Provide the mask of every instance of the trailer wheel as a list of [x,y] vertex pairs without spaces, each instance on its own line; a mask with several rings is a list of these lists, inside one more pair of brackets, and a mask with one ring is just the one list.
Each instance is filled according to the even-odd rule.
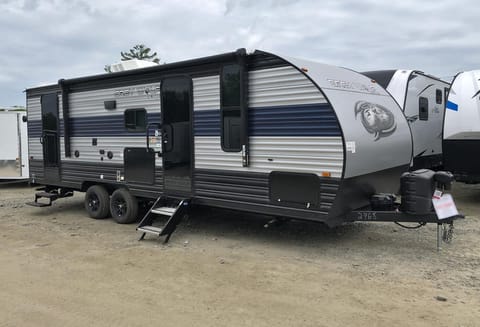
[[134,223],[137,219],[138,213],[138,202],[136,198],[126,189],[120,188],[115,191],[112,195],[110,201],[110,210],[112,217],[117,223],[122,224]]
[[85,194],[85,199],[84,203],[86,211],[91,218],[97,219],[101,219],[106,218],[109,214],[109,195],[107,191],[103,186],[97,185],[93,185],[88,188]]

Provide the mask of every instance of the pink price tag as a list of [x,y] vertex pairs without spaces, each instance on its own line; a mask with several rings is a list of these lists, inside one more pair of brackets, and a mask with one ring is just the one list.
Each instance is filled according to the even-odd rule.
[[439,190],[435,190],[434,194],[433,195],[433,199],[439,199],[441,198],[443,193]]

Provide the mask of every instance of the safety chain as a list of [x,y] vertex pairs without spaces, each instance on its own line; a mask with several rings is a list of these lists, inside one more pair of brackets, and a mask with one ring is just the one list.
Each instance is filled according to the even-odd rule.
[[454,228],[453,221],[448,224],[443,224],[443,231],[442,238],[445,243],[451,243],[453,239],[454,232]]

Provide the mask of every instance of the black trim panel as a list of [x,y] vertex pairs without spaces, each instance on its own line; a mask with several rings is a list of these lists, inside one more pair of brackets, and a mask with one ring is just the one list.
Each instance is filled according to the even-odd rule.
[[[344,179],[341,181],[340,186],[329,216],[332,222],[326,222],[331,225],[334,225],[337,218],[343,216],[352,211],[364,207],[370,204],[370,199],[372,195],[380,193],[389,193],[398,194],[400,189],[400,177],[402,173],[409,170],[409,164],[350,178]],[[392,181],[396,179],[397,183],[393,185]]]
[[253,54],[247,56],[247,66],[249,71],[259,70],[268,68],[272,68],[290,66],[286,61],[278,57],[265,52],[260,51],[256,50]]
[[477,154],[480,147],[480,140],[476,139],[466,139],[462,140],[443,140],[443,146],[444,168],[454,174],[456,180],[469,183],[475,183],[480,182],[480,158]]
[[[26,92],[27,98],[39,97],[39,96],[50,93],[61,92],[60,86],[57,84],[54,84],[50,85],[33,88],[27,89]],[[27,110],[28,112],[28,107]]]
[[374,80],[381,86],[386,90],[390,82],[397,70],[379,70],[377,71],[368,71],[362,72],[360,73]]
[[163,191],[163,170],[160,166],[155,168],[154,184],[148,185],[137,183],[127,183],[125,180],[117,181],[117,174],[124,177],[124,169],[122,164],[81,162],[62,161],[61,178],[60,182],[46,179],[43,174],[43,162],[40,160],[30,160],[30,174],[35,173],[35,182],[39,184],[71,188],[80,191],[86,191],[85,185],[94,183],[111,185],[117,187],[123,186],[129,188],[133,195],[153,199],[158,197]]
[[59,80],[59,84],[61,88],[62,102],[62,108],[63,118],[61,122],[60,126],[62,130],[64,138],[64,145],[65,157],[71,157],[71,151],[70,132],[69,113],[70,109],[69,104],[69,91],[68,86],[64,85],[63,80]]
[[411,169],[411,170],[415,170],[424,168],[425,169],[439,169],[442,167],[443,161],[442,154],[437,154],[433,155],[420,155],[414,158],[413,159],[413,165]]
[[235,210],[254,213],[290,218],[307,220],[319,222],[324,222],[333,227],[342,223],[343,223],[343,218],[338,218],[335,220],[328,220],[327,214],[317,211],[283,207],[264,204],[248,203],[238,201],[204,197],[195,197],[193,201],[196,204],[222,208]]
[[[261,205],[275,208],[277,214],[287,216],[287,213],[281,213],[281,209],[289,210],[298,210],[293,208],[287,208],[282,205],[277,205],[270,201],[270,196],[269,173],[247,172],[216,170],[197,169],[194,174],[196,187],[195,198],[211,201],[215,200],[222,201],[242,203],[244,208],[239,210],[252,211],[249,207],[253,205]],[[328,215],[336,197],[340,182],[340,179],[334,178],[319,178],[320,185],[319,196],[319,202],[316,208],[312,208],[308,210],[298,209],[299,211],[315,212],[310,219],[317,220],[325,220],[325,217],[320,219],[319,217]],[[262,213],[269,214],[269,212],[261,211]],[[303,218],[300,216],[294,216],[298,218]],[[315,215],[316,219],[312,218]]]

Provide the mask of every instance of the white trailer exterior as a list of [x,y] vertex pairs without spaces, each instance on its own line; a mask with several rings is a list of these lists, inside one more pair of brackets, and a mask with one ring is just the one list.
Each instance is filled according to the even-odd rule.
[[364,72],[365,75],[375,80],[386,89],[401,107],[409,123],[412,132],[413,142],[413,152],[412,169],[427,168],[435,169],[442,166],[442,133],[445,111],[446,97],[450,84],[436,77],[429,75],[417,70],[386,70],[382,71],[376,71]]
[[2,142],[0,146],[0,181],[11,181],[29,179],[28,139],[27,134],[27,123],[23,121],[23,117],[26,117],[26,112],[22,111],[0,111],[0,133]]
[[469,183],[476,183],[480,182],[480,77],[480,70],[474,70],[457,74],[452,83],[447,102],[443,133],[443,143],[445,167],[453,172],[457,180]]

